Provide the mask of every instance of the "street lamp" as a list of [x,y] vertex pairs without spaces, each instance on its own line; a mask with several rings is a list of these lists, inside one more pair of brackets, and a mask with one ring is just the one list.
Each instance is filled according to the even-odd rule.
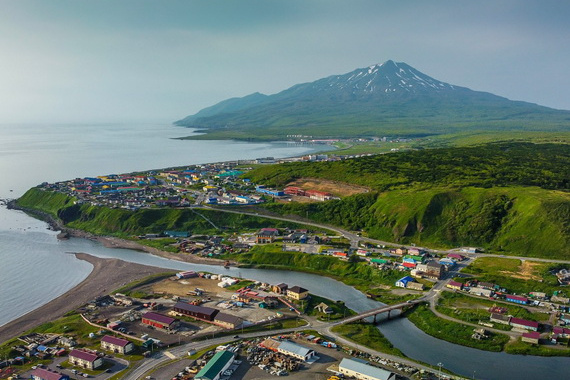
[[437,364],[439,368],[438,377],[438,379],[441,379],[441,369],[443,365],[443,363],[439,362],[437,363],[439,364]]

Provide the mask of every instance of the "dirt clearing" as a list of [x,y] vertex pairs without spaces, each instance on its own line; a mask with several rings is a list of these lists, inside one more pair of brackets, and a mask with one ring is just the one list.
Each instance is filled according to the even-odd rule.
[[299,187],[305,190],[315,190],[330,193],[337,196],[342,197],[350,196],[356,194],[369,192],[370,190],[365,187],[327,180],[307,178],[303,178],[288,184],[288,186],[292,186]]

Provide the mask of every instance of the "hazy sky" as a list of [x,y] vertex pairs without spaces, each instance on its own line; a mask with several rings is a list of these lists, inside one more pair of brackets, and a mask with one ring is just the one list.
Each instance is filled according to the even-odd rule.
[[570,1],[560,0],[464,0],[375,0],[227,0],[133,1],[109,0],[0,0],[0,123],[13,122],[173,121],[227,98],[246,95],[258,91],[270,95],[296,84],[347,72],[391,59],[404,62],[441,81],[556,108],[570,109]]

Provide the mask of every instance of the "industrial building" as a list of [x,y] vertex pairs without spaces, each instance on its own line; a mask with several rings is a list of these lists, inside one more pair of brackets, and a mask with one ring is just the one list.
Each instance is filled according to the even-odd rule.
[[343,358],[339,366],[339,372],[349,377],[354,377],[363,380],[395,380],[396,376],[394,373],[371,365],[366,361],[358,359],[348,358]]

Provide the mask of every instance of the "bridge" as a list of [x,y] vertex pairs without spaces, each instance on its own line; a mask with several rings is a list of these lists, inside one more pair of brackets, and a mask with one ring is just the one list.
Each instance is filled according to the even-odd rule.
[[394,305],[387,305],[360,313],[354,316],[348,317],[342,320],[335,323],[335,325],[349,323],[359,321],[369,317],[374,317],[374,323],[377,323],[376,319],[377,315],[388,312],[388,318],[389,320],[391,311],[396,310],[401,310],[405,308],[425,301],[422,297],[419,299],[412,300]]

